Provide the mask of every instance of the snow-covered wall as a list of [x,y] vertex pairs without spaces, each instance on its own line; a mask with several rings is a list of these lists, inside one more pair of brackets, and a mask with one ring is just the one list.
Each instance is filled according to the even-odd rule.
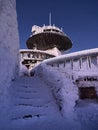
[[5,93],[6,93],[7,89],[10,84],[13,79],[14,81],[15,76],[17,75],[19,70],[18,71],[19,67],[19,40],[18,29],[17,22],[16,5],[16,0],[0,0],[0,96]]
[[53,95],[55,99],[57,105],[62,116],[66,117],[69,120],[73,119],[71,118],[74,118],[74,108],[79,97],[78,94],[78,89],[75,84],[73,84],[72,80],[66,76],[67,75],[60,72],[61,71],[56,70],[52,67],[48,66],[44,63],[40,65],[36,68],[35,73],[37,75],[47,84],[52,92]]
[[96,73],[98,73],[98,48],[95,49],[93,49],[81,51],[77,52],[64,55],[44,61],[46,64],[51,66],[55,69],[63,70],[64,71],[68,73],[69,73],[70,76],[71,74],[74,79],[76,75],[91,74],[89,75]]
[[[35,69],[35,75],[37,72],[37,75],[41,77],[49,86],[50,87],[55,99],[61,113],[62,114],[63,112],[63,116],[65,116],[69,121],[70,119],[75,117],[74,112],[75,107],[77,104],[80,98],[79,94],[78,85],[77,86],[76,81],[80,76],[85,77],[90,76],[98,76],[98,49],[93,49],[85,51],[69,54],[62,56],[46,60]],[[96,81],[94,86],[98,86],[97,85]],[[87,84],[86,82],[86,84],[85,87]],[[96,90],[97,92],[97,89]]]

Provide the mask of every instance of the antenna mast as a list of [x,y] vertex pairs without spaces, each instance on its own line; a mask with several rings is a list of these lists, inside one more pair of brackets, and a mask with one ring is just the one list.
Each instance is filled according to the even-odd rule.
[[51,11],[49,14],[49,24],[51,27]]

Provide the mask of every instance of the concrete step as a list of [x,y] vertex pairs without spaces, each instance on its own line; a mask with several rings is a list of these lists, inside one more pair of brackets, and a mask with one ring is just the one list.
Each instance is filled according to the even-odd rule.
[[52,94],[50,90],[46,84],[38,78],[36,77],[30,78],[32,77],[23,77],[19,79],[17,78],[16,82],[15,80],[9,90],[10,96],[10,100],[11,108],[9,112],[9,118],[12,120],[29,119],[40,118],[42,116],[46,117],[47,115],[52,117],[54,112],[55,114],[56,112],[56,116],[58,115],[59,111]]

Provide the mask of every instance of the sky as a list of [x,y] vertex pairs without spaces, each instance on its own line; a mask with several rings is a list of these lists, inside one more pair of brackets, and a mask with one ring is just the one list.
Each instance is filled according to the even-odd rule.
[[73,46],[70,52],[73,52],[87,49],[96,48],[98,47],[98,0],[16,0],[16,5],[18,24],[20,40],[20,48],[23,49],[27,48],[26,46],[26,42],[29,37],[31,34],[31,29],[33,25],[43,26],[45,23],[45,25],[49,25],[49,13],[51,12],[52,21],[53,22],[51,23],[60,28],[62,27],[64,32],[71,40],[73,44]]

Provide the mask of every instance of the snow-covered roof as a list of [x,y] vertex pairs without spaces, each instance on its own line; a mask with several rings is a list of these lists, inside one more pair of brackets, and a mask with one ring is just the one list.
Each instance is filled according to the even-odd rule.
[[32,25],[32,30],[30,31],[34,34],[31,35],[39,34],[37,33],[50,32],[63,34],[65,35],[62,30],[57,27],[54,25],[53,26],[49,25],[47,26],[45,25],[41,27],[36,25],[34,25],[33,27]]
[[45,60],[44,62],[46,63],[57,62],[59,59],[61,61],[65,59],[77,58],[81,56],[91,55],[94,54],[98,53],[98,48],[96,48],[92,49],[84,50],[76,52],[63,55],[53,58]]
[[55,46],[60,50],[64,51],[70,49],[72,47],[72,43],[70,39],[68,37],[62,30],[63,29],[60,29],[54,25],[49,25],[47,26],[45,25],[41,27],[36,25],[32,26],[32,31],[31,29],[32,34],[31,35],[28,39],[26,43],[28,48],[31,49],[36,49],[34,48],[41,50],[47,50],[53,48]]
[[53,54],[46,51],[37,50],[29,49],[20,49],[20,53],[24,53],[31,52],[37,53],[35,52],[40,53],[51,55],[56,56],[54,55]]

